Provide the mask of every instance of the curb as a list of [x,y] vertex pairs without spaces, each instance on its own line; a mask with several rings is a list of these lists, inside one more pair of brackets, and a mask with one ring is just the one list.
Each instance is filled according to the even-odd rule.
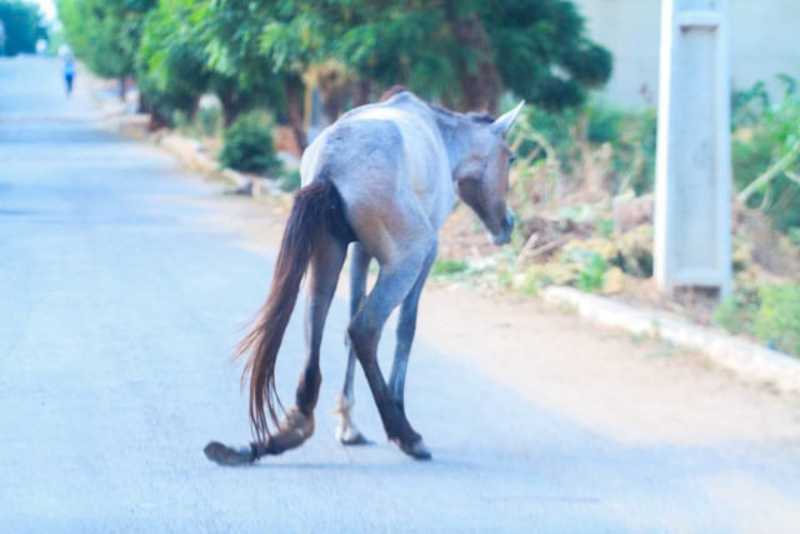
[[245,194],[253,197],[274,196],[286,195],[277,185],[266,179],[260,179],[240,173],[229,168],[221,167],[218,161],[209,156],[200,143],[173,132],[165,135],[155,142],[177,158],[185,165],[191,169],[209,175],[220,176],[232,184],[236,193]]
[[640,309],[605,298],[587,294],[568,287],[548,287],[541,292],[544,300],[552,304],[573,306],[580,316],[596,324],[609,327],[620,328],[635,334],[655,336],[674,344],[704,354],[713,364],[730,371],[746,382],[772,385],[781,392],[800,393],[800,361],[783,353],[765,348],[751,342],[726,335],[709,328],[693,324],[674,314],[650,309]]
[[200,143],[173,132],[160,136],[153,136],[147,131],[150,118],[148,114],[133,113],[128,104],[117,100],[111,100],[100,97],[101,85],[105,82],[80,63],[81,77],[86,78],[88,96],[99,111],[99,120],[105,123],[105,127],[125,136],[139,141],[150,139],[157,145],[165,149],[192,170],[208,175],[222,177],[233,185],[235,193],[245,194],[255,197],[270,195],[274,196],[284,194],[277,185],[245,175],[231,169],[221,167],[219,163],[207,154]]
[[243,187],[249,184],[249,180],[245,177],[232,172],[227,175],[223,174],[218,163],[202,151],[200,143],[173,133],[168,133],[155,142],[175,156],[191,169],[208,174],[222,174],[236,186]]

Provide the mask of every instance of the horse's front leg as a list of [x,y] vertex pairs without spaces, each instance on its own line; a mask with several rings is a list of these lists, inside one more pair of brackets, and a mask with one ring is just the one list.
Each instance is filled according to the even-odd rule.
[[[351,411],[355,403],[354,392],[354,380],[356,357],[355,351],[348,340],[347,344],[348,358],[345,379],[342,391],[338,399],[336,412],[340,419],[336,429],[336,439],[344,445],[360,445],[370,443],[361,433],[353,421]],[[352,247],[350,275],[351,281],[350,315],[351,321],[363,303],[366,287],[369,265],[371,258],[362,245],[356,241]]]
[[396,334],[397,342],[389,384],[389,388],[393,399],[401,411],[405,415],[404,400],[405,381],[410,353],[415,334],[419,300],[426,281],[437,254],[437,247],[435,243],[429,252],[415,285],[403,301],[401,308]]

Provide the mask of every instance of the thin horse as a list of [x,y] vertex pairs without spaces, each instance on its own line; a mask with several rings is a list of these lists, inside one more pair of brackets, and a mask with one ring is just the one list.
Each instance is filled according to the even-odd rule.
[[[421,436],[409,424],[404,407],[404,384],[421,291],[436,256],[438,231],[460,198],[478,215],[498,246],[509,242],[514,221],[506,205],[509,166],[513,158],[505,139],[524,103],[495,120],[483,114],[459,114],[428,104],[405,90],[384,101],[353,109],[321,133],[305,152],[301,164],[302,188],[298,191],[285,229],[269,295],[251,332],[241,342],[239,354],[249,355],[244,371],[250,382],[250,418],[256,439],[249,447],[233,448],[214,441],[204,448],[208,459],[227,466],[252,462],[265,455],[274,455],[299,446],[314,433],[314,416],[321,380],[319,363],[322,332],[349,246],[353,242],[351,320],[347,330],[350,350],[344,387],[339,400],[340,421],[336,437],[344,444],[365,443],[349,416],[353,402],[353,376],[356,359],[361,363],[388,438],[416,460],[432,457]],[[307,360],[296,391],[295,403],[279,421],[275,383],[275,364],[282,339],[292,313],[304,274],[310,266],[305,329]],[[378,365],[377,350],[382,329],[391,312],[400,305],[395,357],[388,385]],[[371,292],[365,296],[368,265],[373,258],[380,264],[378,278]],[[270,433],[268,419],[278,430]]]

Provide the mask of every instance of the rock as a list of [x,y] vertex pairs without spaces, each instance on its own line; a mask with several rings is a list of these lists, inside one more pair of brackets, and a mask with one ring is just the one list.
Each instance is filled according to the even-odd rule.
[[615,226],[615,230],[619,233],[625,233],[636,227],[643,225],[652,225],[653,221],[654,205],[653,194],[648,194],[640,197],[622,196],[615,198],[613,202],[613,218]]
[[631,275],[642,278],[647,278],[653,275],[653,260],[654,230],[652,226],[647,224],[636,227],[622,236],[617,241],[618,249],[624,271]]
[[625,288],[625,273],[618,267],[613,267],[607,271],[604,278],[604,284],[602,290],[603,294],[614,294],[621,293]]

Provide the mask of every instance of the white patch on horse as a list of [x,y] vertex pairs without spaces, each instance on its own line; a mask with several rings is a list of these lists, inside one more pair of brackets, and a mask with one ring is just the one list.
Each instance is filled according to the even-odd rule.
[[[456,204],[456,194],[448,154],[441,135],[432,118],[430,110],[424,102],[413,97],[391,99],[384,103],[368,105],[353,110],[342,117],[333,125],[325,130],[307,149],[301,165],[302,185],[310,183],[319,172],[324,150],[332,132],[338,126],[369,121],[385,121],[395,126],[400,133],[403,153],[399,175],[400,183],[392,184],[397,187],[408,187],[415,195],[421,209],[435,230],[439,229]],[[385,188],[389,185],[381,182],[377,180],[359,184],[368,194],[371,187]],[[348,196],[348,186],[336,183],[344,197]],[[389,150],[397,150],[397,147],[385,147]]]

